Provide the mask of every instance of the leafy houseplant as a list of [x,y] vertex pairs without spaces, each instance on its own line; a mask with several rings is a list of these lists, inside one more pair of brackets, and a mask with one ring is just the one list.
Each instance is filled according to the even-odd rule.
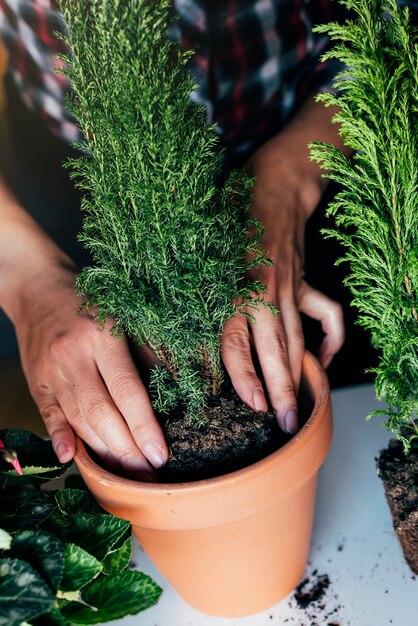
[[[131,551],[131,528],[128,522],[111,516],[101,509],[85,488],[66,488],[55,491],[40,489],[45,482],[60,477],[70,465],[59,464],[50,443],[26,431],[9,429],[0,432],[1,441],[5,442],[7,451],[0,460],[0,479],[2,483],[0,494],[0,624],[10,626],[28,625],[37,626],[70,626],[74,624],[95,624],[117,619],[129,614],[135,614],[158,601],[161,590],[147,575],[128,569]],[[23,475],[19,477],[4,458],[10,462],[9,449],[16,452],[22,466]]]
[[[371,332],[373,345],[380,351],[379,363],[375,370],[377,396],[386,400],[387,408],[374,413],[387,415],[386,427],[393,431],[400,443],[393,442],[388,451],[382,453],[379,464],[399,537],[405,540],[404,551],[411,566],[418,574],[418,485],[416,480],[418,464],[418,425],[417,420],[418,398],[418,44],[417,31],[412,27],[408,8],[399,9],[395,0],[339,0],[356,14],[356,19],[341,25],[333,23],[316,30],[327,33],[338,42],[325,58],[338,58],[347,66],[335,81],[336,93],[321,94],[318,98],[327,106],[336,105],[340,108],[333,120],[341,124],[341,133],[347,146],[355,151],[352,160],[347,159],[331,145],[312,144],[312,156],[326,171],[326,176],[343,186],[329,207],[328,213],[336,218],[336,227],[327,233],[341,241],[347,250],[342,260],[349,262],[350,270],[347,282],[353,294],[353,303],[359,311],[359,323]],[[397,489],[393,483],[393,467],[398,462]]]
[[[92,253],[93,265],[81,272],[77,285],[88,306],[95,305],[101,322],[110,316],[115,320],[114,332],[125,332],[138,345],[149,344],[162,362],[151,373],[150,390],[155,409],[168,426],[177,420],[186,427],[174,458],[195,432],[198,443],[193,446],[206,475],[185,473],[173,483],[173,477],[154,485],[119,477],[99,465],[78,438],[76,462],[89,488],[105,509],[131,521],[142,546],[172,584],[192,606],[213,615],[239,616],[257,612],[275,604],[298,583],[306,562],[311,533],[317,472],[329,448],[332,430],[328,387],[323,373],[311,355],[304,356],[304,381],[307,427],[290,441],[279,439],[277,423],[272,415],[259,415],[217,392],[223,387],[219,340],[225,322],[236,312],[250,317],[255,306],[267,306],[261,297],[264,286],[246,278],[248,270],[267,261],[260,252],[261,226],[246,217],[252,182],[244,173],[233,172],[223,181],[222,162],[213,128],[206,128],[204,112],[189,100],[194,84],[184,67],[190,55],[167,36],[170,22],[169,0],[95,0],[62,4],[69,31],[66,40],[73,54],[64,57],[73,90],[68,104],[83,131],[82,156],[71,164],[76,182],[85,193],[83,241]],[[227,464],[208,469],[207,448],[227,420],[230,407],[233,414],[228,446],[220,451]],[[251,425],[251,435],[242,427],[248,457],[238,467],[229,463],[238,448],[237,425]],[[269,433],[271,417],[273,437],[261,435],[262,460],[252,452],[260,431]],[[289,528],[289,520],[301,520]]]

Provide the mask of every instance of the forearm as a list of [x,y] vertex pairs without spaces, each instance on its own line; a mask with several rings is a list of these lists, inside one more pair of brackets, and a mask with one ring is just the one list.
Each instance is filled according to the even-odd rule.
[[54,282],[74,280],[75,268],[71,261],[56,245],[38,225],[19,203],[5,183],[0,178],[0,306],[14,323],[21,318],[27,304],[42,296],[43,291],[51,288]]
[[349,150],[345,147],[339,134],[339,126],[332,123],[332,118],[336,111],[336,108],[325,108],[322,103],[316,103],[313,98],[309,98],[288,125],[279,133],[265,144],[254,156],[249,163],[257,184],[258,177],[262,178],[264,194],[277,193],[277,173],[280,172],[281,184],[293,189],[298,196],[296,202],[302,208],[305,218],[309,217],[316,207],[324,190],[328,183],[328,179],[324,178],[318,165],[310,161],[308,144],[315,141],[327,142],[333,144],[345,154],[349,155]]

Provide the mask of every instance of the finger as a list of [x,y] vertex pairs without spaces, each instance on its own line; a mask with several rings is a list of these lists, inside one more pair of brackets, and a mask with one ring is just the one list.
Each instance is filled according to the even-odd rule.
[[148,394],[140,378],[131,358],[127,345],[119,342],[117,349],[98,355],[97,364],[102,377],[115,404],[118,408],[127,424],[135,442],[144,455],[155,468],[160,468],[168,459],[168,448],[161,428],[152,409]]
[[292,380],[296,395],[299,391],[302,368],[303,357],[305,350],[305,345],[301,320],[298,308],[293,297],[279,299],[279,306],[281,321],[285,332],[289,363]]
[[232,385],[244,403],[251,407],[255,411],[267,411],[268,407],[264,393],[262,384],[256,374],[251,355],[248,325],[246,317],[240,314],[235,314],[225,325],[222,336],[222,358],[225,366],[231,379]]
[[42,417],[56,455],[61,463],[67,463],[73,459],[75,452],[75,439],[73,431],[54,395],[48,391],[43,393],[34,394],[34,398],[37,404],[40,413]]
[[63,414],[75,433],[111,468],[117,471],[121,469],[119,462],[111,453],[105,444],[96,434],[92,429],[89,424],[82,416],[72,396],[68,391],[64,389],[58,395],[57,400],[61,409]]
[[254,313],[255,322],[252,326],[252,331],[259,361],[261,366],[264,378],[268,391],[271,404],[274,410],[280,427],[286,432],[294,434],[298,428],[298,416],[295,389],[291,373],[286,334],[281,315],[274,317],[269,309],[263,308]]
[[94,369],[84,370],[78,369],[78,373],[83,372],[83,377],[77,379],[73,386],[73,398],[78,408],[81,422],[79,428],[83,428],[83,423],[87,422],[96,435],[105,445],[107,449],[118,461],[124,470],[130,474],[140,476],[146,473],[152,473],[152,469],[145,457],[136,444],[125,421],[113,402],[98,371]]
[[299,305],[301,311],[312,318],[320,321],[325,336],[319,350],[318,356],[320,361],[324,368],[328,367],[336,353],[341,349],[345,339],[345,333],[343,313],[342,307],[336,302],[317,290],[304,283],[301,289]]

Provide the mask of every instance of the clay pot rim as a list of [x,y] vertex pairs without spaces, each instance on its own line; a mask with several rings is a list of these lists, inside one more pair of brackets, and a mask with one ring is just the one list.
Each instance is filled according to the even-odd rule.
[[247,480],[250,473],[254,476],[266,470],[280,461],[284,461],[300,451],[301,447],[314,435],[323,412],[322,407],[327,403],[329,396],[329,388],[327,376],[315,357],[306,350],[303,361],[303,370],[309,369],[314,372],[312,378],[320,378],[316,388],[320,390],[317,396],[310,416],[308,420],[293,438],[280,448],[263,459],[241,469],[216,477],[196,481],[173,483],[148,483],[118,476],[104,469],[93,461],[87,451],[83,441],[76,434],[76,445],[75,462],[83,466],[83,471],[92,479],[105,485],[123,487],[125,491],[131,491],[136,494],[139,487],[143,492],[156,493],[173,493],[180,492],[184,495],[191,495],[195,492],[210,491]]

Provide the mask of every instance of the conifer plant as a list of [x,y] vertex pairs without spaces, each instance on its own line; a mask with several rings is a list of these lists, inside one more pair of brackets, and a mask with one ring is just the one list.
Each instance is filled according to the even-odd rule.
[[417,411],[418,407],[418,44],[417,31],[412,27],[408,8],[399,8],[395,0],[339,0],[343,5],[354,12],[355,18],[342,24],[333,23],[316,28],[317,32],[326,32],[337,42],[324,59],[337,59],[346,65],[334,82],[336,92],[319,94],[318,99],[327,106],[338,105],[339,111],[333,118],[340,125],[343,141],[355,152],[351,158],[345,158],[333,145],[315,144],[311,146],[312,158],[319,162],[329,178],[343,186],[327,210],[335,219],[335,227],[327,231],[327,235],[336,237],[346,249],[342,261],[348,262],[350,271],[346,282],[353,294],[353,304],[359,311],[359,323],[371,332],[372,343],[380,352],[379,362],[375,370],[377,395],[386,400],[387,409],[375,413],[387,415],[386,425],[403,444],[406,452],[418,443]]
[[73,53],[65,58],[72,89],[68,104],[83,133],[82,156],[70,163],[78,187],[83,190],[84,229],[80,238],[91,252],[94,263],[82,271],[77,282],[78,292],[86,297],[86,306],[97,306],[99,321],[114,318],[114,333],[125,333],[139,345],[148,344],[161,360],[161,366],[152,370],[150,387],[155,410],[166,413],[181,404],[190,423],[202,424],[208,398],[218,393],[222,380],[220,337],[225,322],[236,312],[251,316],[251,308],[261,305],[262,283],[246,280],[246,271],[260,263],[267,262],[259,248],[261,226],[246,217],[252,182],[244,173],[233,172],[221,185],[221,156],[214,128],[206,125],[204,110],[192,102],[190,97],[195,85],[185,66],[191,54],[167,36],[171,21],[168,0],[89,0],[89,2],[62,3],[68,29],[67,42]]

